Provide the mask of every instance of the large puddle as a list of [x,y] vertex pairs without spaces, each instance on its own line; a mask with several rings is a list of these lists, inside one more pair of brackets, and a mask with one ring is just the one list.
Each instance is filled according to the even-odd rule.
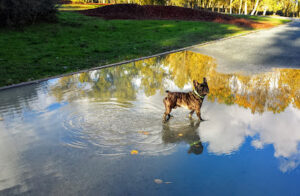
[[[51,80],[38,84],[0,91],[0,195],[153,195],[299,195],[300,167],[300,70],[288,69],[273,69],[272,71],[254,74],[240,72],[231,74],[218,72],[216,61],[211,57],[196,53],[185,51],[132,63]],[[210,91],[201,108],[202,116],[205,120],[199,124],[195,114],[192,120],[188,118],[188,110],[180,108],[172,111],[174,117],[167,123],[161,123],[164,110],[163,99],[166,94],[164,90],[179,91],[192,91],[192,80],[202,81],[203,76],[207,78]]]

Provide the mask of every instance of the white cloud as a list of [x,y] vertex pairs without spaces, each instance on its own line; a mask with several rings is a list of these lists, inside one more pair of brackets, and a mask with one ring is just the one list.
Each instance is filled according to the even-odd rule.
[[[208,151],[217,154],[231,154],[239,149],[248,135],[252,138],[251,144],[254,148],[259,149],[263,148],[266,145],[273,145],[275,151],[274,156],[278,158],[284,158],[287,160],[291,159],[293,161],[285,161],[285,166],[279,166],[283,168],[293,168],[296,164],[297,166],[300,159],[294,160],[298,156],[299,152],[298,146],[300,141],[300,111],[296,109],[291,105],[287,107],[285,111],[278,114],[274,114],[271,112],[266,112],[262,114],[252,114],[249,109],[245,109],[235,105],[229,106],[218,104],[206,103],[207,112],[204,117],[209,120],[201,124],[200,135],[202,141],[208,143]],[[288,169],[282,169],[282,171],[286,171]]]

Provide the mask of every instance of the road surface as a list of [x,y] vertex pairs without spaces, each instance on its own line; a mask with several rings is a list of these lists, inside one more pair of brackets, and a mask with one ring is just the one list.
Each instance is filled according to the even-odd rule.
[[253,33],[247,35],[225,40],[202,46],[196,46],[191,49],[191,51],[197,52],[211,56],[217,60],[218,66],[218,71],[227,72],[245,71],[250,73],[268,70],[275,67],[284,68],[300,68],[300,20],[294,20],[293,22],[274,28]]

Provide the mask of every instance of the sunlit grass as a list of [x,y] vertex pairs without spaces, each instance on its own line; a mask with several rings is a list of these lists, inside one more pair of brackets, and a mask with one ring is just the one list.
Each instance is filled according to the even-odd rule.
[[60,12],[58,16],[59,20],[58,23],[42,23],[26,27],[22,30],[4,29],[0,29],[0,86],[43,78],[60,74],[84,69],[102,65],[154,54],[170,50],[184,47],[203,42],[233,35],[244,32],[245,29],[232,25],[206,22],[187,21],[155,20],[104,20],[97,18],[84,16],[80,14],[71,12]]
[[98,5],[94,4],[88,5],[90,4],[62,4],[58,5],[58,10],[61,11],[76,11],[83,10],[92,9],[104,6],[102,5]]

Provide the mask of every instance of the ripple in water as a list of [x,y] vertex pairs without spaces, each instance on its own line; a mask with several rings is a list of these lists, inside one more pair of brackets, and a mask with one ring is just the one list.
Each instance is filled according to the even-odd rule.
[[63,115],[64,120],[63,125],[66,131],[63,134],[63,144],[76,148],[90,149],[101,155],[111,155],[109,156],[130,154],[131,149],[138,150],[140,154],[154,155],[159,154],[169,154],[176,145],[177,144],[165,144],[162,139],[161,111],[146,111],[149,115],[144,115],[145,111],[127,107],[126,105],[109,101],[111,102],[98,102],[78,103],[74,106],[70,106],[73,112]]

